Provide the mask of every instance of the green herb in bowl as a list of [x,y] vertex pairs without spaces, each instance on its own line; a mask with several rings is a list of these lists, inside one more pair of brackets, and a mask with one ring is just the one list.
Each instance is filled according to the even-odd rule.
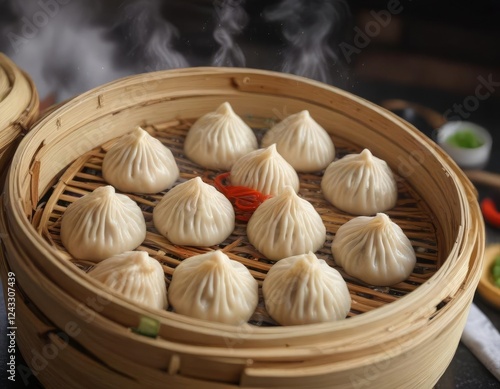
[[484,142],[477,134],[470,130],[461,130],[463,131],[458,131],[453,134],[446,139],[447,143],[453,146],[463,148],[477,148],[483,145]]

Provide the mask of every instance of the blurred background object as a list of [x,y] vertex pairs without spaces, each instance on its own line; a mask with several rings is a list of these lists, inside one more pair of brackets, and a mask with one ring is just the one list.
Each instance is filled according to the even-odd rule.
[[[243,66],[289,72],[326,82],[347,89],[355,88],[359,82],[385,82],[437,89],[464,95],[471,94],[477,88],[479,75],[488,80],[500,80],[500,52],[497,48],[500,35],[500,25],[496,20],[500,12],[500,0],[459,1],[361,0],[348,2],[344,0],[192,0],[188,2],[180,0],[112,0],[104,2],[96,0],[0,0],[0,49],[31,74],[37,84],[42,97],[57,89],[60,99],[64,99],[98,85],[125,75],[163,69],[191,66]],[[490,93],[498,85],[490,85]]]
[[[382,81],[396,82],[408,85],[441,89],[461,94],[469,94],[477,85],[478,74],[495,74],[497,81],[500,77],[500,53],[497,49],[500,35],[500,25],[497,21],[500,10],[500,2],[496,0],[481,0],[473,2],[459,1],[433,1],[425,0],[416,2],[408,1],[399,1],[401,12],[392,15],[391,22],[377,34],[355,62],[355,71],[360,78]],[[367,26],[375,13],[383,10],[391,2],[372,0],[355,2],[352,11],[357,17],[357,25]]]

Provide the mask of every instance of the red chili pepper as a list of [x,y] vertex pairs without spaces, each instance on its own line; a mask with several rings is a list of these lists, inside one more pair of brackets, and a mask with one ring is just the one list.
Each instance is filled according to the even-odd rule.
[[485,220],[494,227],[496,228],[500,228],[500,213],[497,209],[495,202],[490,198],[486,198],[481,201],[481,209]]
[[271,197],[270,195],[265,195],[258,191],[248,187],[230,185],[229,180],[230,173],[229,172],[223,173],[214,178],[214,183],[216,188],[229,199],[235,209],[235,216],[237,220],[244,221],[248,221],[254,212],[258,207],[261,204],[267,199]]

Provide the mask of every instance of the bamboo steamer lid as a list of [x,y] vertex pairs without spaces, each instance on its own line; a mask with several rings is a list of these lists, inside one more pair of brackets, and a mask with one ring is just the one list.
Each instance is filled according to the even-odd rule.
[[[38,376],[50,388],[56,382],[74,387],[88,387],[89,383],[103,386],[148,387],[288,387],[344,388],[368,385],[375,388],[414,388],[431,387],[445,370],[454,354],[480,274],[484,245],[484,230],[474,188],[448,156],[409,125],[378,106],[338,89],[298,77],[251,69],[197,68],[161,72],[130,77],[98,88],[68,102],[41,120],[19,146],[6,182],[4,212],[0,219],[0,230],[10,238],[4,240],[4,271],[13,270],[26,299],[21,311],[25,318],[20,347],[29,361],[46,347],[57,346],[57,337],[51,336],[59,331],[71,340]],[[412,196],[401,200],[401,210],[410,202],[420,211],[395,211],[422,250],[421,261],[435,267],[431,275],[402,297],[381,303],[341,322],[287,327],[229,326],[192,319],[171,312],[151,310],[131,303],[86,277],[58,247],[50,228],[69,201],[99,185],[99,162],[109,142],[138,125],[154,128],[174,148],[181,142],[187,128],[184,120],[196,119],[227,99],[253,127],[268,125],[276,110],[291,112],[308,109],[313,117],[328,130],[337,144],[356,149],[367,147],[386,160],[401,177]],[[151,339],[132,332],[142,317],[154,318],[160,325],[158,337]],[[350,291],[360,304],[381,301],[384,293],[353,284]],[[180,257],[188,255],[190,250],[167,246]],[[151,231],[148,238],[152,248],[157,243]],[[417,221],[421,210],[426,216],[425,223]],[[178,162],[189,164],[178,152]],[[172,270],[165,261],[166,274]],[[43,343],[40,334],[48,334]]]
[[0,53],[0,172],[4,172],[12,155],[20,136],[28,132],[30,127],[36,119],[38,115],[39,105],[39,98],[34,84],[28,75],[22,71],[4,54]]

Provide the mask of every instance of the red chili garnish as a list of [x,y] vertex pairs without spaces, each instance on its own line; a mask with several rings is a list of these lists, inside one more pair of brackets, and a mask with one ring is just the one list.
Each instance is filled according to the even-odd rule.
[[500,228],[500,213],[497,209],[495,202],[490,198],[484,198],[481,203],[481,208],[484,218],[488,223],[494,227],[499,228]]
[[265,195],[258,191],[248,187],[240,186],[234,186],[229,183],[229,178],[230,174],[228,171],[227,173],[223,173],[215,177],[214,182],[215,186],[221,193],[225,195],[232,204],[235,209],[235,216],[237,220],[244,221],[248,221],[254,212],[258,207],[261,204],[267,199],[271,197],[270,195]]

